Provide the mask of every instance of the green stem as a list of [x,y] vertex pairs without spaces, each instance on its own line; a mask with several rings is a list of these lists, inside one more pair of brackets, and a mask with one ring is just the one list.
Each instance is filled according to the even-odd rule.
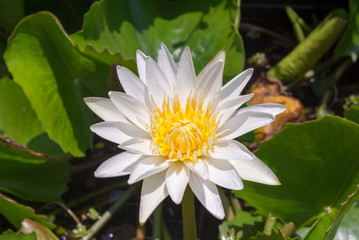
[[162,204],[160,204],[156,209],[154,212],[153,217],[154,222],[153,223],[153,230],[152,239],[155,240],[160,240],[161,238],[161,234],[162,216]]
[[135,184],[131,186],[130,186],[122,196],[104,213],[99,220],[94,223],[88,231],[88,234],[81,239],[82,240],[87,240],[92,239],[97,232],[101,229],[118,209],[135,193],[140,186],[140,184]]
[[241,12],[240,8],[241,4],[241,0],[237,0],[236,6],[237,4],[237,10],[234,22],[233,24],[235,29],[236,33],[239,33],[239,29],[241,16]]
[[163,219],[162,220],[162,234],[163,240],[170,240],[172,239],[167,226]]
[[183,229],[183,239],[186,240],[195,240],[197,239],[196,226],[196,221],[194,199],[193,193],[189,187],[187,187],[182,202],[182,209]]

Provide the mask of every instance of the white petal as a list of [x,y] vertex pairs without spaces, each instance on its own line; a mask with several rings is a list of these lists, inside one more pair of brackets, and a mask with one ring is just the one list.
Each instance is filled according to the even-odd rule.
[[131,123],[115,122],[101,122],[93,125],[90,128],[93,132],[105,139],[116,143],[120,144],[124,142],[133,138],[143,138],[150,139],[151,137],[149,133],[136,126]]
[[[221,62],[225,63],[225,56],[226,58],[225,50],[220,50],[216,55],[202,70],[197,76],[197,82],[201,82],[203,77],[207,72],[208,71],[213,67],[213,65],[219,61],[223,61]],[[222,86],[222,78],[220,82],[217,82],[216,90],[219,90]]]
[[204,108],[206,108],[208,103],[208,101],[212,100],[216,95],[217,91],[217,86],[222,83],[223,73],[224,63],[221,61],[217,61],[216,63],[212,64],[211,68],[207,71],[201,80],[197,81],[196,93],[200,98],[204,97]]
[[238,115],[241,114],[245,112],[257,112],[266,113],[274,115],[274,116],[279,114],[286,110],[286,106],[282,105],[283,104],[271,103],[265,103],[263,104],[258,104],[243,108],[238,110],[238,112],[234,115]]
[[150,58],[147,56],[139,50],[136,51],[136,55],[137,69],[139,74],[139,78],[143,81],[144,84],[147,84],[146,75],[146,59]]
[[159,173],[145,179],[144,180],[142,185],[141,196],[139,216],[139,220],[142,225],[148,218],[156,208],[168,195],[168,193],[165,184],[165,171],[160,173]]
[[268,124],[275,120],[275,117],[271,114],[256,112],[244,112],[237,116],[232,117],[226,122],[218,130],[219,138],[225,140],[229,139],[233,139],[246,133],[263,126]]
[[129,95],[130,95],[140,101],[140,102],[145,104],[145,96],[147,93],[146,89],[146,85],[132,72],[126,68],[121,66],[117,66],[117,72],[119,80],[125,92]]
[[163,156],[144,156],[137,164],[133,169],[128,181],[129,184],[132,184],[162,171],[168,168],[173,162],[169,161],[166,161],[169,159]]
[[150,124],[150,116],[148,110],[148,108],[142,103],[133,97],[124,93],[111,91],[109,94],[111,100],[114,104],[122,113],[125,117],[135,124],[141,128],[146,131],[146,125],[149,126]]
[[171,198],[176,204],[180,204],[182,200],[185,190],[189,180],[190,174],[190,172],[186,165],[179,161],[177,161],[172,164],[168,169],[166,173],[166,183],[167,189]]
[[133,138],[124,142],[120,145],[118,147],[125,150],[135,153],[143,154],[144,155],[154,155],[152,149],[152,140],[140,138]]
[[95,177],[102,178],[113,177],[126,175],[130,174],[128,172],[124,172],[124,170],[132,165],[136,164],[136,162],[143,156],[140,154],[136,154],[125,151],[112,157],[108,159],[100,165],[94,173]]
[[215,159],[208,157],[205,158],[205,159],[207,163],[209,172],[209,180],[214,183],[220,186],[228,189],[237,190],[241,190],[243,187],[243,183],[240,177],[235,169],[232,164],[227,161],[224,161]]
[[250,79],[253,73],[253,69],[251,68],[246,70],[239,74],[224,86],[220,89],[219,95],[220,101],[223,101],[228,100],[234,97],[237,97],[242,91]]
[[208,151],[208,155],[213,158],[220,159],[228,160],[237,159],[252,159],[255,157],[254,154],[249,151],[244,145],[239,142],[235,140],[218,140],[214,142],[213,147],[211,151]]
[[195,71],[191,55],[190,50],[187,46],[183,52],[180,59],[176,76],[176,86],[174,89],[174,93],[179,96],[180,103],[183,108],[191,91],[195,90],[195,84],[196,78]]
[[128,121],[124,116],[115,106],[111,101],[110,99],[97,97],[86,97],[88,98],[84,98],[84,100],[88,107],[97,115],[101,118],[106,121],[111,121],[128,122]]
[[280,183],[278,179],[271,169],[260,160],[257,158],[253,158],[255,159],[245,160],[231,160],[230,162],[235,168],[242,179],[255,182],[271,185],[280,185]]
[[233,114],[241,105],[251,99],[254,95],[253,92],[252,94],[242,95],[244,96],[239,96],[224,102],[219,106],[218,107],[218,119],[219,117],[218,127],[221,127]]
[[207,180],[208,178],[208,168],[206,163],[203,159],[197,158],[197,160],[195,161],[190,161],[186,162],[187,167],[193,172],[199,176],[203,179]]
[[161,107],[163,103],[164,98],[168,95],[172,96],[172,90],[169,82],[158,65],[152,58],[148,58],[146,61],[146,72],[148,91],[151,98],[153,98],[157,106]]
[[173,89],[174,87],[175,82],[175,78],[177,71],[177,67],[171,55],[166,46],[165,46],[162,42],[160,52],[159,50],[158,64],[160,67],[162,71],[172,87]]
[[219,219],[223,219],[225,215],[224,211],[218,191],[216,187],[213,183],[208,180],[204,180],[199,177],[195,174],[191,173],[189,184],[193,192],[198,199],[205,208],[213,215]]

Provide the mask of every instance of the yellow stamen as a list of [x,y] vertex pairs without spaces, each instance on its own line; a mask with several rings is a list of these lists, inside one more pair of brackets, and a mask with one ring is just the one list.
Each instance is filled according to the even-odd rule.
[[198,100],[196,96],[190,95],[187,100],[186,106],[182,109],[180,105],[179,97],[175,97],[171,103],[169,97],[165,98],[161,108],[155,106],[153,110],[152,120],[150,130],[157,153],[167,157],[172,160],[193,161],[211,149],[214,140],[216,136],[215,134],[217,127],[216,117],[212,117],[217,114],[212,112],[212,107],[210,103],[206,110],[202,110],[203,104],[203,100]]

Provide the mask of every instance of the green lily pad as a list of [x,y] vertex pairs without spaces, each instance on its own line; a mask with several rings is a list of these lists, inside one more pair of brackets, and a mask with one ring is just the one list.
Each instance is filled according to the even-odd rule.
[[33,138],[39,135],[44,132],[40,122],[38,120],[36,114],[32,108],[29,101],[26,97],[23,91],[19,85],[15,82],[7,78],[0,80],[0,107],[1,111],[0,120],[0,130],[8,137],[12,139],[21,144],[25,145]]
[[28,207],[21,204],[17,203],[11,199],[8,198],[1,194],[0,195],[0,212],[12,225],[18,229],[21,227],[21,222],[26,218],[34,220],[45,226],[49,228],[54,228],[55,226],[51,224],[46,221],[46,216],[39,215],[35,214],[34,210]]
[[252,213],[244,211],[237,211],[234,219],[227,221],[223,222],[220,226],[221,235],[223,236],[230,233],[231,229],[234,229],[235,234],[236,233],[242,231],[243,234],[241,239],[246,240],[244,239],[248,239],[259,231],[263,230],[264,224],[263,216],[259,215],[253,215]]
[[344,113],[345,118],[354,122],[358,124],[359,124],[359,106],[351,106],[351,107],[345,110]]
[[69,179],[69,173],[70,167],[68,162],[63,160],[47,160],[37,156],[35,156],[23,150],[19,150],[12,147],[7,146],[4,142],[0,141],[0,190],[16,196],[22,199],[31,201],[44,202],[61,200],[60,199],[61,194],[67,190],[66,184]]
[[249,239],[251,240],[299,240],[301,239],[297,237],[293,238],[284,237],[282,233],[279,231],[272,231],[270,235],[268,235],[264,233],[258,233],[254,236]]
[[336,234],[335,239],[352,240],[358,240],[359,238],[359,227],[358,229],[359,223],[359,202],[357,201],[349,210],[344,217],[340,225]]
[[9,39],[7,49],[4,55],[5,60],[9,70],[12,74],[15,82],[21,86],[49,137],[59,144],[65,152],[69,152],[75,156],[83,156],[86,149],[92,146],[92,134],[89,130],[92,120],[92,115],[82,100],[86,92],[92,91],[89,86],[94,89],[100,85],[102,90],[106,88],[105,81],[98,85],[93,82],[96,77],[88,78],[98,70],[96,64],[84,56],[76,49],[71,41],[63,30],[59,22],[51,13],[45,12],[41,12],[22,19]]
[[289,124],[270,140],[262,143],[259,150],[255,154],[274,170],[282,184],[281,186],[268,186],[246,181],[244,190],[235,192],[236,196],[245,199],[247,204],[254,207],[262,214],[266,215],[270,212],[281,218],[286,222],[293,221],[298,228],[311,224],[324,216],[327,220],[325,225],[327,229],[331,226],[339,209],[348,196],[353,193],[359,181],[359,149],[355,147],[359,139],[359,125],[338,117],[326,116],[321,119],[301,124]]
[[139,49],[156,59],[161,42],[165,43],[177,61],[185,46],[190,46],[197,71],[201,70],[219,50],[226,48],[227,54],[224,76],[227,80],[239,73],[243,69],[244,59],[243,41],[234,26],[235,17],[239,22],[239,8],[231,1],[221,1],[217,0],[207,1],[176,1],[159,0],[150,2],[145,0],[129,1],[105,0],[93,4],[89,12],[85,15],[83,29],[70,37],[79,45],[80,50],[84,51],[87,44],[91,44],[97,49],[101,51],[108,49],[110,53],[120,52],[125,59],[135,58],[136,49]]
[[34,233],[29,234],[25,234],[20,232],[19,233],[15,233],[11,230],[7,230],[7,231],[2,233],[0,236],[0,240],[37,240],[36,234]]
[[345,215],[353,205],[359,198],[359,194],[358,189],[359,189],[359,185],[357,185],[357,188],[354,193],[350,194],[345,202],[341,203],[339,208],[329,209],[321,215],[318,219],[312,226],[304,238],[306,240],[315,240],[320,239],[329,240],[333,240],[342,221]]

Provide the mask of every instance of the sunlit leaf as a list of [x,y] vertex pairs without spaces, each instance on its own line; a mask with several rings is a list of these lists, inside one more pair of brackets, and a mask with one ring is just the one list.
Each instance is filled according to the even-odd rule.
[[13,200],[8,198],[1,194],[0,195],[0,212],[15,228],[19,229],[21,226],[21,222],[26,218],[28,218],[37,221],[43,225],[50,228],[54,228],[55,226],[47,222],[45,216],[35,214],[34,210],[28,207],[21,204],[17,203]]
[[263,233],[258,233],[254,236],[249,239],[252,240],[299,240],[301,239],[297,237],[293,238],[284,237],[282,233],[279,231],[272,231],[270,235]]
[[[7,49],[4,56],[7,65],[14,78],[14,81],[20,85],[31,104],[49,137],[55,141],[62,147],[64,151],[76,156],[83,156],[85,150],[92,145],[92,133],[88,130],[92,120],[92,116],[82,99],[85,92],[95,88],[93,78],[96,79],[92,74],[98,70],[95,63],[82,55],[73,45],[71,41],[63,30],[57,19],[52,14],[45,12],[41,12],[24,18],[19,24],[9,39]],[[103,81],[100,86],[106,87]],[[92,79],[87,78],[92,75]]]
[[235,232],[243,231],[243,235],[241,239],[246,240],[244,239],[249,239],[250,237],[255,235],[258,231],[262,231],[264,226],[264,223],[263,216],[259,215],[253,215],[252,213],[244,211],[237,211],[234,219],[224,222],[220,225],[221,232],[224,234],[225,233],[229,233],[231,228],[233,228]]
[[8,137],[12,139],[21,144],[25,145],[33,138],[44,132],[40,122],[38,120],[36,115],[24,93],[20,86],[15,82],[7,78],[0,80],[0,108],[1,112],[0,119],[0,130]]
[[248,205],[255,207],[257,211],[265,215],[270,212],[287,222],[292,221],[299,228],[311,223],[323,217],[327,219],[326,226],[328,230],[343,202],[345,202],[348,196],[353,193],[359,181],[359,149],[353,146],[359,141],[359,125],[338,117],[326,117],[321,119],[296,125],[290,123],[270,140],[262,143],[256,155],[267,163],[276,173],[282,185],[278,186],[269,186],[250,182],[246,182],[243,191],[236,191],[236,195],[244,199]]
[[339,228],[336,234],[335,239],[352,240],[358,240],[359,238],[359,227],[358,229],[359,223],[359,204],[358,202],[352,206],[343,218]]
[[70,37],[79,45],[82,52],[89,43],[101,51],[107,49],[112,53],[120,52],[124,58],[134,58],[137,48],[156,59],[161,42],[165,43],[177,61],[185,46],[190,46],[197,71],[204,67],[207,63],[219,50],[226,48],[227,54],[225,73],[225,79],[229,79],[242,70],[244,61],[244,53],[242,39],[233,26],[238,9],[233,1],[192,1],[188,0],[184,1],[174,0],[176,1],[159,0],[149,1],[145,0],[129,1],[106,0],[94,3],[89,12],[85,15],[83,29]]
[[11,230],[7,230],[7,231],[2,233],[0,236],[0,240],[37,240],[36,235],[35,233],[28,234],[20,233],[22,232],[16,233],[15,233]]
[[309,230],[304,238],[306,240],[315,240],[319,239],[330,240],[334,239],[334,238],[344,216],[359,197],[358,188],[359,190],[359,184],[354,193],[350,194],[345,202],[341,203],[338,208],[330,209],[328,208],[318,219],[312,226],[310,230]]

